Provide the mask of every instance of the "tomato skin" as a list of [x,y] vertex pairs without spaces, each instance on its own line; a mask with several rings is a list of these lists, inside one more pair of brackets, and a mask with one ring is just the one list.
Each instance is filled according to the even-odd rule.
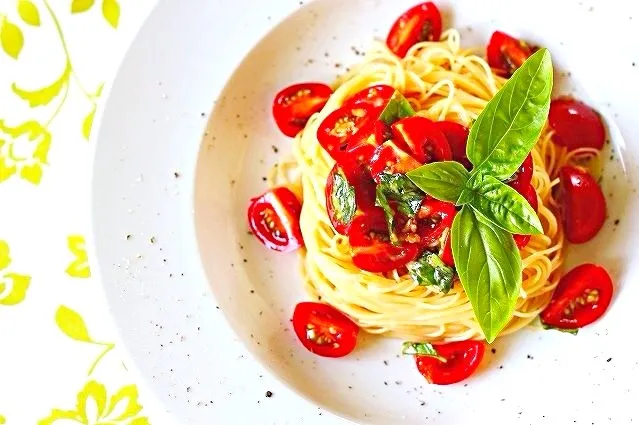
[[393,139],[393,135],[391,127],[381,120],[377,120],[374,125],[374,132],[377,144],[381,145],[385,142]]
[[441,237],[446,229],[450,229],[457,211],[454,204],[438,200],[427,196],[423,201],[420,209],[417,213],[417,232],[420,237],[420,245],[423,247],[433,247],[439,244]]
[[403,243],[397,247],[389,242],[387,223],[385,219],[384,212],[380,207],[367,210],[364,214],[356,216],[347,232],[352,249],[353,257],[353,263],[359,268],[366,271],[377,273],[389,272],[401,267],[417,258],[419,251],[419,246],[415,244]]
[[309,118],[315,113],[320,111],[324,106],[332,94],[332,89],[324,84],[311,82],[292,85],[281,90],[275,97],[272,108],[272,112],[276,123],[281,132],[288,137],[295,137],[305,126]]
[[326,203],[327,213],[333,227],[339,234],[345,235],[352,222],[348,223],[344,223],[339,220],[337,212],[332,201],[333,192],[335,187],[335,175],[339,173],[355,190],[355,200],[357,209],[353,218],[357,215],[362,214],[364,210],[370,209],[375,206],[376,186],[370,175],[367,171],[364,166],[350,162],[345,166],[336,163],[329,174],[325,190]]
[[606,137],[606,130],[599,114],[584,103],[569,97],[562,97],[552,101],[549,114],[549,125],[554,131],[553,140],[555,144],[567,147],[569,151],[580,148],[592,148],[600,150],[603,148]]
[[450,146],[446,138],[436,125],[430,120],[424,117],[416,116],[400,119],[391,126],[395,139],[403,141],[411,150],[416,160],[423,164],[432,162],[452,160],[453,156]]
[[296,305],[292,320],[295,333],[306,349],[319,356],[335,358],[344,356],[352,352],[355,348],[359,331],[358,326],[345,315],[330,305],[312,302],[303,302]]
[[415,356],[415,360],[418,370],[426,379],[430,384],[445,385],[453,384],[460,382],[469,377],[475,372],[482,360],[485,352],[485,343],[481,341],[469,340],[465,341],[453,342],[445,344],[432,344],[439,355],[446,358],[447,362],[443,362],[434,357],[426,356]]
[[[361,104],[367,104],[380,113],[395,93],[395,88],[391,86],[382,84],[369,87],[355,94],[345,101],[343,105],[345,107],[350,107]],[[379,116],[379,113],[375,114]]]
[[451,233],[449,230],[448,236],[447,234],[445,245],[444,243],[444,248],[441,255],[441,259],[447,266],[451,267],[455,267],[455,265],[454,258],[452,252],[451,237]]
[[[526,199],[536,212],[538,211],[538,197],[536,191],[532,185],[530,183],[525,189],[520,191],[518,186],[514,188]],[[519,249],[523,249],[530,241],[532,235],[524,235],[515,234],[513,237]]]
[[387,141],[375,149],[370,161],[370,167],[371,173],[376,182],[379,182],[379,175],[385,172],[393,174],[398,173],[405,173],[417,168],[422,165],[417,160],[400,148],[392,141]]
[[524,63],[526,59],[534,53],[534,49],[525,42],[500,31],[495,31],[492,35],[489,43],[487,47],[487,58],[489,65],[501,75],[505,77],[509,77]]
[[400,16],[392,26],[387,38],[387,47],[399,57],[405,57],[409,49],[414,45],[423,41],[439,41],[441,36],[442,22],[441,15],[437,7],[431,2],[426,2],[413,7]]
[[561,211],[566,237],[569,242],[578,244],[587,242],[596,236],[603,226],[606,216],[606,201],[600,187],[591,175],[575,167],[565,166],[559,171],[560,181]]
[[[339,162],[346,156],[348,151],[353,149],[354,145],[358,145],[366,150],[368,143],[361,137],[355,137],[361,130],[366,129],[368,133],[359,135],[368,137],[373,131],[372,126],[374,122],[374,112],[372,106],[365,104],[359,104],[352,106],[348,106],[337,109],[327,116],[318,128],[317,137],[320,144],[329,154],[332,158]],[[360,154],[366,154],[365,151]]]
[[466,169],[471,170],[473,165],[467,157],[466,152],[467,142],[469,134],[469,129],[458,123],[451,121],[436,121],[434,124],[443,134],[448,142],[452,153],[452,160],[456,161],[462,164]]
[[287,187],[277,187],[266,192],[258,197],[251,199],[247,212],[249,225],[252,232],[267,248],[282,252],[289,252],[299,248],[304,245],[299,222],[301,211],[301,203],[293,193]]
[[509,185],[520,192],[521,194],[525,196],[524,190],[527,190],[531,182],[534,169],[534,165],[532,155],[528,154],[524,161],[515,173],[509,182]]
[[587,263],[576,267],[563,276],[554,293],[550,303],[541,314],[541,319],[544,324],[561,329],[576,329],[592,323],[601,317],[607,309],[611,301],[614,288],[611,277],[603,267]]

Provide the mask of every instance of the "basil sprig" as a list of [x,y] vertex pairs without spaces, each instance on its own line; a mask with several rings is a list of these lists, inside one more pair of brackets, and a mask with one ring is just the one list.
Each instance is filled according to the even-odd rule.
[[437,254],[427,252],[416,260],[407,264],[407,268],[413,280],[421,286],[434,286],[438,288],[440,292],[445,294],[449,292],[453,284],[454,270],[445,264]]
[[538,234],[543,232],[538,216],[522,196],[502,182],[514,174],[537,141],[548,115],[553,79],[552,61],[548,49],[540,49],[523,64],[488,104],[472,126],[467,145],[467,156],[474,167],[469,173],[453,162],[439,162],[425,165],[406,174],[422,190],[435,198],[464,206],[453,221],[451,246],[458,274],[483,332],[488,342],[492,342],[512,317],[522,281],[521,257],[510,233]]

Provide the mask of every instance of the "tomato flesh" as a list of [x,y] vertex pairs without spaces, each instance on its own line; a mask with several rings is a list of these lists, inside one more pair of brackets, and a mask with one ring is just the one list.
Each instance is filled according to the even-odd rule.
[[268,248],[282,252],[288,252],[299,248],[304,245],[299,222],[301,211],[301,204],[295,195],[286,187],[277,187],[266,192],[258,197],[251,199],[247,212],[249,225],[252,233]]
[[365,89],[357,93],[345,101],[343,105],[350,107],[361,104],[365,104],[370,106],[377,111],[381,113],[381,112],[395,93],[394,87],[386,85],[376,85]]
[[551,302],[541,314],[542,322],[553,327],[564,329],[576,329],[592,323],[602,316],[611,302],[613,291],[613,285],[611,277],[603,267],[592,264],[582,264],[564,275],[554,292]]
[[[532,185],[528,183],[528,185],[524,190],[520,190],[519,186],[514,188],[526,199],[536,212],[538,211],[538,199],[536,191]],[[531,239],[531,235],[526,235],[514,234],[513,237],[518,248],[523,249],[529,243]]]
[[379,182],[379,175],[385,172],[393,174],[398,173],[404,174],[421,166],[417,160],[400,148],[392,141],[387,141],[375,149],[370,161],[370,167],[371,173],[375,181]]
[[417,233],[420,237],[420,246],[429,248],[436,247],[440,242],[440,240],[445,230],[451,227],[456,213],[456,209],[454,204],[434,199],[427,196],[422,203],[421,207],[416,216],[417,220]]
[[387,37],[387,47],[399,57],[405,57],[409,49],[414,45],[420,42],[427,41],[437,41],[441,38],[442,24],[441,15],[437,7],[431,2],[426,2],[413,7],[400,16],[393,25]]
[[400,119],[392,125],[393,134],[397,140],[402,140],[411,150],[416,160],[423,164],[432,162],[452,160],[453,156],[450,146],[444,135],[432,121],[424,117],[416,116]]
[[562,216],[566,237],[569,242],[577,244],[587,242],[596,236],[603,226],[606,216],[606,201],[600,187],[590,174],[575,167],[565,165],[560,171],[560,191]]
[[526,60],[530,56],[534,53],[534,49],[525,42],[500,31],[495,31],[492,35],[489,43],[487,47],[487,58],[489,65],[501,75],[507,77],[511,76]]
[[353,263],[359,268],[366,271],[377,273],[389,272],[399,268],[416,259],[419,253],[419,248],[418,244],[405,243],[394,245],[390,243],[384,212],[381,208],[376,207],[367,211],[363,214],[356,216],[347,232],[352,249],[352,254]]
[[342,212],[338,210],[336,199],[338,195],[336,185],[335,187],[337,173],[351,185],[355,192],[355,203],[356,207],[355,216],[362,213],[362,211],[373,208],[375,204],[376,188],[375,183],[370,175],[364,166],[350,162],[347,167],[336,163],[328,176],[325,191],[327,212],[333,228],[340,234],[345,235],[352,221],[347,222],[343,219]]
[[554,130],[553,141],[558,145],[567,147],[569,151],[580,148],[592,148],[600,150],[603,148],[606,137],[606,133],[604,125],[599,114],[587,105],[577,100],[567,97],[564,97],[553,100],[551,103],[549,115],[549,125]]
[[295,333],[306,349],[315,354],[325,357],[342,357],[352,352],[355,348],[359,331],[358,326],[345,315],[330,305],[312,302],[301,302],[295,308],[292,320]]
[[455,267],[454,256],[453,258],[451,240],[452,239],[450,230],[447,236],[443,250],[442,249],[441,259],[447,266],[451,267]]
[[531,183],[534,169],[534,165],[532,155],[528,154],[524,161],[509,181],[509,185],[520,192],[523,196],[525,191]]
[[452,160],[459,162],[468,170],[472,169],[472,164],[467,157],[466,149],[469,132],[468,128],[458,123],[450,121],[439,121],[434,123],[437,128],[443,133],[450,147],[452,154]]
[[443,344],[432,344],[439,356],[446,358],[446,363],[435,357],[419,355],[415,356],[416,365],[419,371],[426,379],[430,384],[445,385],[453,384],[460,382],[469,377],[475,372],[482,360],[485,352],[485,344],[481,341],[468,340]]
[[275,97],[272,109],[273,116],[278,127],[283,134],[290,137],[296,136],[305,126],[309,118],[315,113],[319,112],[325,105],[332,93],[331,87],[321,83],[302,83],[289,86],[279,92]]
[[[371,106],[364,104],[358,104],[353,106],[348,106],[337,109],[327,116],[320,126],[317,133],[317,137],[320,144],[329,154],[334,159],[339,163],[345,156],[351,156],[353,148],[359,147],[363,151],[358,154],[364,156],[368,153],[372,153],[375,145],[374,136],[369,143],[369,136],[373,133],[374,117],[374,113]],[[367,131],[358,137],[352,137],[365,128]],[[367,147],[372,143],[372,148]]]

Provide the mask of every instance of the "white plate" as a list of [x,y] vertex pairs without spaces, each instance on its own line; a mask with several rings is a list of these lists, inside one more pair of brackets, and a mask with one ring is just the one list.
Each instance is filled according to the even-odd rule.
[[[384,37],[393,20],[415,1],[318,0],[299,8],[297,1],[161,1],[134,43],[112,87],[98,131],[93,189],[94,249],[109,304],[135,366],[172,412],[191,424],[212,423],[215,417],[180,389],[191,385],[201,398],[226,385],[214,359],[225,351],[217,305],[251,354],[297,392],[321,406],[357,421],[372,424],[420,423],[454,424],[492,421],[496,423],[628,423],[636,413],[632,407],[638,396],[639,366],[628,345],[634,340],[634,306],[639,290],[630,277],[637,274],[638,225],[631,218],[639,202],[636,192],[638,156],[635,104],[639,98],[639,55],[636,26],[639,16],[625,1],[618,4],[544,0],[533,3],[478,0],[438,1],[447,25],[461,29],[464,45],[484,45],[493,29],[501,29],[550,48],[556,68],[571,75],[558,74],[558,90],[575,93],[604,113],[614,146],[613,161],[607,161],[603,186],[609,201],[610,220],[595,241],[571,251],[571,261],[586,260],[605,264],[618,284],[615,298],[607,317],[574,337],[558,333],[526,330],[496,343],[496,354],[489,353],[478,374],[466,383],[448,387],[428,386],[416,371],[412,360],[396,357],[400,341],[364,338],[351,356],[336,360],[317,358],[303,349],[290,330],[289,320],[294,304],[305,298],[295,256],[269,252],[246,234],[245,214],[246,200],[266,188],[262,178],[273,164],[290,150],[291,141],[278,133],[269,115],[273,94],[284,85],[309,79],[331,81],[342,68],[359,60],[353,51],[366,49],[373,37]],[[274,24],[290,12],[294,13],[261,38]],[[251,47],[255,46],[231,75],[231,71]],[[242,423],[226,417],[222,423]]]

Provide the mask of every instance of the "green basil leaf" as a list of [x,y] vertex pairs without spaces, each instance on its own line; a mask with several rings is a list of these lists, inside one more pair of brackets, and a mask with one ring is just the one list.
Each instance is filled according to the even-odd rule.
[[543,233],[542,225],[536,212],[527,200],[514,189],[493,177],[480,175],[468,182],[472,185],[468,190],[471,198],[469,204],[495,225],[513,234],[539,234]]
[[407,177],[419,188],[429,195],[439,200],[448,202],[457,203],[460,198],[462,190],[468,181],[470,174],[460,163],[452,161],[447,161],[443,162],[436,162],[424,165],[407,173]]
[[398,238],[394,231],[394,216],[395,212],[390,205],[387,197],[381,185],[376,186],[376,198],[375,205],[381,207],[384,211],[385,216],[388,228],[389,237],[392,244],[397,245],[399,242]]
[[396,91],[380,115],[379,120],[384,121],[388,125],[390,125],[402,118],[409,117],[415,115],[415,111],[405,97],[400,92]]
[[420,208],[425,195],[418,187],[413,184],[409,178],[402,174],[398,174],[382,173],[379,177],[380,181],[376,189],[376,205],[384,209],[389,229],[389,235],[393,244],[398,244],[398,239],[393,230],[394,220],[394,212],[388,201],[394,201],[398,211],[410,218],[414,217]]
[[426,253],[416,260],[407,264],[408,271],[412,279],[421,286],[434,286],[438,288],[440,292],[445,294],[449,292],[452,287],[453,283],[454,272],[452,268],[446,265],[439,256],[433,253]]
[[528,58],[488,104],[471,127],[467,147],[467,156],[474,166],[473,174],[480,173],[492,175],[502,181],[512,176],[536,143],[548,116],[553,80],[553,71],[551,57],[547,49],[543,48]]
[[446,362],[448,360],[444,357],[439,355],[431,343],[424,343],[404,342],[402,348],[402,354],[407,355],[413,355],[428,356],[436,358],[442,362]]
[[452,229],[452,251],[459,277],[472,306],[478,322],[488,342],[492,342],[512,317],[522,282],[522,267],[520,254],[510,233],[496,226],[484,218],[469,205],[465,205],[454,219]]
[[333,184],[330,196],[330,201],[335,212],[335,219],[344,225],[348,225],[352,220],[355,214],[357,208],[356,205],[355,188],[350,184],[339,168],[338,171],[333,176]]
[[574,328],[576,329],[567,329],[555,327],[547,324],[542,321],[541,320],[542,327],[546,330],[554,330],[573,335],[577,335],[579,330],[580,329]]

